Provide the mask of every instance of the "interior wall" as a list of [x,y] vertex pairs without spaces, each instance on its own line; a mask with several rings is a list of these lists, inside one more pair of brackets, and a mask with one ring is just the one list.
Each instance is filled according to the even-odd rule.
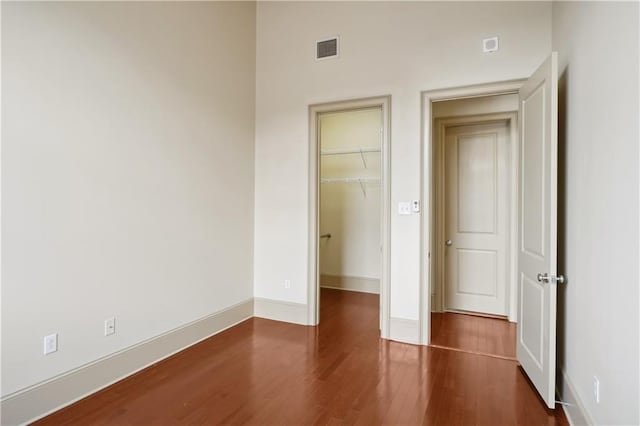
[[[256,297],[307,304],[308,234],[308,137],[308,108],[310,104],[391,94],[391,252],[390,313],[392,317],[417,321],[420,289],[420,214],[398,216],[397,202],[419,199],[421,191],[421,134],[420,91],[528,77],[548,55],[551,47],[551,4],[546,2],[484,2],[478,3],[416,2],[259,2],[257,9],[256,153],[254,285]],[[336,59],[315,61],[315,41],[333,35],[340,35],[340,56]],[[482,53],[482,38],[500,35],[500,51],[490,54]],[[291,280],[291,288],[285,288],[284,280]]]
[[[255,3],[173,3],[9,2],[2,4],[2,391],[3,397],[243,301],[252,297],[255,52]],[[58,352],[43,356],[43,336],[58,332]],[[104,319],[116,317],[116,334],[104,337]]]
[[[364,191],[359,183],[325,183],[320,185],[320,234],[331,233],[331,239],[321,239],[319,250],[320,275],[365,278],[380,280],[381,183],[364,183]],[[335,150],[357,150],[361,148],[381,148],[382,110],[378,108],[322,114],[319,119],[321,152]],[[351,154],[329,155],[320,155],[320,178],[381,178],[381,151]]]
[[508,94],[492,96],[484,96],[472,98],[433,102],[432,106],[432,115],[433,119],[444,118],[461,117],[497,113],[518,111],[519,105],[519,98],[517,93],[512,94]]
[[[639,4],[635,2],[553,2],[553,49],[559,52],[560,98],[559,143],[560,147],[559,236],[559,272],[565,275],[567,283],[559,286],[558,366],[564,373],[559,386],[565,399],[572,388],[593,424],[639,424],[639,336],[638,209],[639,104]],[[600,381],[600,402],[595,402],[593,376]]]

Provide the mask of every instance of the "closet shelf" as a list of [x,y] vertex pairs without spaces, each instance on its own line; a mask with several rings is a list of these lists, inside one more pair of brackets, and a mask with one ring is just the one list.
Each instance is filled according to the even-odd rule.
[[334,155],[353,154],[370,153],[381,152],[381,148],[371,147],[364,147],[360,148],[340,149],[333,149],[321,150],[320,153],[322,155]]
[[359,147],[361,148],[341,149],[321,150],[320,153],[323,156],[333,155],[356,154],[360,154],[360,155],[364,168],[367,168],[367,165],[364,153],[377,153],[381,152],[381,148],[371,147]]
[[381,178],[369,178],[349,177],[343,178],[321,178],[321,183],[379,183]]
[[367,198],[366,188],[365,184],[374,183],[380,183],[380,178],[367,178],[349,177],[344,178],[321,178],[320,181],[322,184],[341,183],[358,183],[362,191],[364,197]]

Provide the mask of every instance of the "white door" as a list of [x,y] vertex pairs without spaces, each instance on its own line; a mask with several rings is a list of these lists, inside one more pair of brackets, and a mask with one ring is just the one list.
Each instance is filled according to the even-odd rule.
[[445,236],[446,240],[445,269],[445,310],[469,311],[500,315],[507,314],[506,291],[509,204],[508,199],[508,126],[506,121],[485,124],[448,127],[445,131]]
[[557,202],[557,56],[555,51],[520,89],[520,173],[518,190],[519,196],[518,277],[517,359],[550,409],[555,407],[556,334]]

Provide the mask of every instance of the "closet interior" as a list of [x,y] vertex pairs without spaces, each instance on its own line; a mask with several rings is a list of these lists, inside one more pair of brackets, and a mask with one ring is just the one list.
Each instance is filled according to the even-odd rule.
[[320,163],[320,192],[319,223],[320,236],[319,253],[320,287],[379,294],[381,271],[381,184],[382,108],[368,108],[326,113],[319,116]]

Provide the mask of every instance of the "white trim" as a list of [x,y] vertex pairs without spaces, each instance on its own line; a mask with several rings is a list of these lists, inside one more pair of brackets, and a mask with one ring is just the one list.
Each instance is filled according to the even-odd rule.
[[390,339],[396,341],[412,344],[419,344],[420,338],[420,325],[418,320],[405,319],[401,318],[396,318],[390,317]]
[[380,293],[380,280],[376,278],[327,275],[321,274],[320,283],[321,288],[326,288],[350,291],[378,294]]
[[27,424],[63,408],[191,346],[239,323],[253,316],[253,299],[249,299],[203,318],[197,320],[163,334],[147,340],[35,385],[6,396],[1,400],[1,423],[9,425]]
[[579,397],[574,386],[565,372],[562,368],[557,369],[559,373],[556,392],[561,402],[563,402],[562,407],[570,425],[575,426],[592,425],[596,424]]
[[254,316],[261,318],[303,325],[307,325],[307,305],[297,303],[278,300],[262,298],[254,298]]
[[432,273],[430,255],[434,248],[434,242],[432,236],[432,230],[434,225],[432,212],[434,204],[432,186],[432,148],[433,144],[432,137],[432,102],[485,96],[517,93],[525,79],[501,82],[433,90],[422,92],[422,112],[421,175],[422,199],[430,205],[423,210],[428,212],[428,218],[421,214],[420,260],[421,272],[419,314],[420,344],[425,345],[430,344],[431,280]]
[[391,115],[390,111],[391,99],[390,95],[371,98],[333,102],[311,105],[309,109],[309,203],[308,290],[308,304],[307,325],[315,325],[319,324],[319,268],[318,264],[319,240],[318,230],[319,206],[319,160],[320,156],[317,120],[319,114],[323,113],[372,108],[381,108],[383,117],[382,130],[381,165],[381,189],[382,193],[381,234],[380,322],[381,338],[389,339],[389,316],[390,308],[389,304],[390,262],[390,224],[391,210],[390,191],[391,179],[390,168],[391,162],[390,131]]

